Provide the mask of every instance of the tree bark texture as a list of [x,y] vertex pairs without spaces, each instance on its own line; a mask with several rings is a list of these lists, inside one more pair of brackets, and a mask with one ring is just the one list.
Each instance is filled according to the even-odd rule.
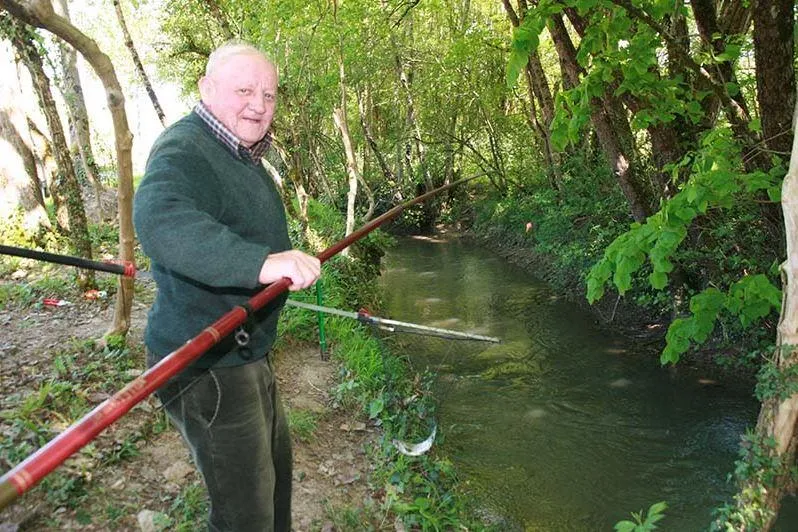
[[[757,99],[760,113],[764,151],[758,148],[746,158],[758,163],[759,167],[766,170],[771,167],[771,156],[775,154],[786,158],[792,144],[792,132],[789,116],[796,102],[796,85],[794,65],[794,3],[790,0],[755,0],[752,8],[754,24],[753,34],[756,70]],[[779,247],[779,251],[783,251],[782,244],[784,242],[779,205],[766,202],[762,206],[762,210],[772,236]]]
[[[95,42],[82,33],[65,19],[55,14],[49,0],[0,0],[0,6],[16,17],[32,25],[43,28],[53,33],[77,49],[92,66],[105,87],[109,108],[111,112],[114,127],[118,174],[118,206],[120,241],[119,260],[134,262],[134,231],[132,221],[133,176],[131,151],[132,139],[124,107],[124,96],[110,60],[99,48]],[[133,293],[133,279],[121,276],[112,326],[107,334],[125,335],[130,327],[130,315]]]
[[796,85],[793,55],[794,51],[794,27],[795,23],[793,14],[794,4],[793,0],[754,0],[753,5],[754,35],[754,46],[756,70],[757,96],[765,145],[768,150],[784,155],[788,154],[792,144],[790,114],[796,102]]
[[[63,79],[61,85],[64,100],[67,105],[70,136],[70,151],[74,159],[79,159],[86,176],[94,190],[98,210],[97,214],[100,220],[104,219],[104,212],[102,202],[102,194],[104,190],[100,178],[100,171],[94,158],[91,142],[88,113],[86,109],[85,100],[77,66],[77,55],[75,49],[61,41],[59,45],[59,52]],[[65,19],[70,20],[67,0],[58,0],[54,7]]]
[[345,235],[349,235],[354,229],[355,218],[354,213],[359,178],[355,153],[349,132],[346,120],[346,111],[342,108],[336,108],[333,113],[333,118],[336,126],[339,130],[342,138],[347,164],[347,173],[349,177],[348,181],[349,185],[347,196],[346,227]]

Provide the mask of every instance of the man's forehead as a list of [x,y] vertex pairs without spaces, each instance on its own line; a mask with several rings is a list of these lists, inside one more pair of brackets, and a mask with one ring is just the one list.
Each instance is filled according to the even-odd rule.
[[259,77],[263,76],[276,77],[276,67],[266,58],[260,54],[252,53],[238,54],[228,57],[215,68],[210,74],[211,77],[222,77],[227,78],[232,75],[236,77]]

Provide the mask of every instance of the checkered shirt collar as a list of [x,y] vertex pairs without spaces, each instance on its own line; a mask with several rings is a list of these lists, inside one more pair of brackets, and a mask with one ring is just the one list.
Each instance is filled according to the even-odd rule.
[[268,149],[271,143],[271,135],[267,132],[264,138],[248,148],[241,143],[240,139],[212,114],[202,101],[195,105],[193,110],[209,127],[217,139],[221,141],[234,154],[240,158],[247,159],[257,164]]

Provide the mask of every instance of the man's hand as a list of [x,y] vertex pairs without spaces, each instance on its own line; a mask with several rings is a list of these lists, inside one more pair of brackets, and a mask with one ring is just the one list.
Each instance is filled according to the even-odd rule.
[[262,267],[258,279],[261,284],[270,284],[279,280],[284,277],[290,278],[292,283],[288,290],[295,291],[309,287],[320,277],[320,261],[315,257],[304,253],[298,250],[290,250],[288,251],[269,254]]

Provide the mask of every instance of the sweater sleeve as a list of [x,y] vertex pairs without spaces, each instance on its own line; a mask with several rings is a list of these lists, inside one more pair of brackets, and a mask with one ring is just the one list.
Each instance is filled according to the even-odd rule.
[[223,197],[224,193],[218,180],[209,175],[208,165],[201,156],[166,146],[154,153],[148,163],[145,176],[136,193],[134,201],[134,224],[143,250],[155,263],[180,275],[211,287],[225,287],[254,288],[258,286],[258,276],[262,265],[271,250],[267,246],[247,241],[217,220],[218,213],[224,208]]

